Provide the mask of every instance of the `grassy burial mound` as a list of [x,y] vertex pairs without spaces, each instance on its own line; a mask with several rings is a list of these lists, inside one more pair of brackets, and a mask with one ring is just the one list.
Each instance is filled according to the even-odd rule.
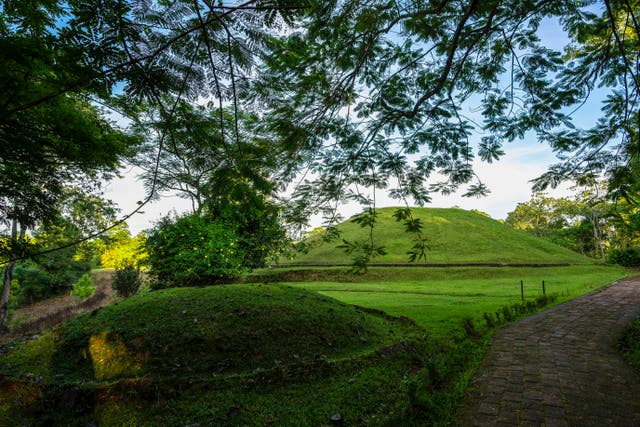
[[229,285],[213,287],[169,289],[131,298],[77,318],[41,336],[23,343],[5,346],[0,353],[0,419],[15,421],[15,425],[39,423],[66,423],[70,420],[83,425],[94,422],[100,425],[183,425],[197,423],[204,425],[238,424],[261,425],[272,423],[304,421],[317,425],[330,422],[333,415],[350,420],[397,416],[406,405],[406,380],[416,368],[415,349],[424,331],[411,322],[349,305],[310,291],[282,286],[256,285]]
[[[434,264],[584,264],[593,263],[591,259],[545,240],[511,228],[481,213],[454,208],[412,208],[414,217],[420,219],[423,225],[422,233],[428,244],[427,259],[415,262]],[[307,250],[298,254],[291,260],[281,261],[282,264],[311,265],[337,265],[349,263],[349,257],[342,249],[337,247],[343,239],[356,242],[368,240],[370,229],[362,227],[353,221],[354,217],[336,226],[341,235],[338,240],[326,242],[317,236],[312,236],[304,242]],[[377,212],[377,220],[373,234],[375,246],[383,245],[387,253],[372,259],[371,264],[408,263],[409,257],[406,253],[412,248],[414,235],[405,232],[402,224],[396,221],[393,215],[397,208],[379,208]]]

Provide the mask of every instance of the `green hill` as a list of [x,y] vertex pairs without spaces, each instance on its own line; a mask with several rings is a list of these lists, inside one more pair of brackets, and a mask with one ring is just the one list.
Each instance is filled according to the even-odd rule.
[[[470,211],[454,208],[412,208],[413,216],[420,219],[423,225],[423,236],[427,238],[428,249],[426,261],[422,260],[416,262],[434,264],[486,263],[511,264],[556,264],[560,263],[581,264],[594,263],[592,259],[537,237],[512,229],[504,224],[476,211]],[[337,248],[343,239],[350,241],[364,241],[369,239],[369,228],[364,228],[354,222],[353,217],[337,226],[341,238],[328,242],[323,241],[315,235],[305,241],[308,251],[299,253],[292,259],[282,264],[321,265],[349,264],[350,259],[343,249]],[[412,248],[414,235],[405,232],[403,225],[395,220],[393,214],[397,208],[379,208],[377,212],[377,220],[374,230],[374,245],[383,245],[387,253],[372,260],[371,264],[407,263],[409,258],[407,252]]]
[[388,318],[368,312],[309,291],[280,286],[260,285],[228,285],[213,287],[168,289],[129,299],[79,317],[30,343],[21,354],[15,353],[0,361],[0,374],[9,366],[23,365],[24,370],[51,380],[58,374],[66,380],[93,381],[108,381],[120,378],[187,376],[251,372],[257,369],[271,369],[280,363],[300,363],[311,360],[319,354],[329,358],[351,357],[396,342],[403,333],[401,325],[394,327]]
[[338,413],[342,419],[355,421],[369,418],[383,420],[400,416],[407,404],[407,384],[420,367],[424,330],[409,320],[389,316],[379,311],[352,306],[314,292],[285,286],[267,285],[228,285],[215,287],[167,289],[137,296],[81,316],[44,334],[0,347],[0,425],[102,425],[106,426],[213,425],[323,425]]

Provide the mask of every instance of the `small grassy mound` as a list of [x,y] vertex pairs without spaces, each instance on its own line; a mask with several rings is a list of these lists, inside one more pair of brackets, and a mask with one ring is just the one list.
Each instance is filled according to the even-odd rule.
[[[457,372],[463,363],[456,359],[441,361],[442,345],[425,341],[425,331],[408,320],[392,317],[375,310],[359,308],[310,291],[278,285],[255,284],[161,290],[134,297],[79,317],[41,336],[0,347],[0,425],[99,425],[103,426],[214,425],[320,425],[335,422],[345,424],[390,425],[414,415],[413,378],[429,364],[438,366],[440,378],[448,378],[447,371]],[[476,350],[456,352],[467,358]],[[438,380],[434,386],[441,387],[444,380]]]
[[5,356],[1,370],[6,372],[7,366],[48,379],[59,378],[77,381],[102,381],[128,377],[209,376],[213,374],[239,373],[271,368],[279,364],[296,363],[322,358],[336,359],[364,353],[378,347],[399,341],[405,331],[385,317],[373,315],[354,307],[303,289],[264,285],[231,285],[192,289],[170,289],[128,299],[80,317],[25,345],[20,351]]
[[[537,237],[512,229],[504,224],[478,212],[452,208],[412,208],[414,218],[420,219],[423,225],[423,236],[427,238],[428,249],[426,261],[422,260],[416,261],[437,264],[479,263],[484,264],[496,263],[501,264],[557,264],[561,263],[580,264],[594,263],[592,259]],[[405,232],[402,224],[396,221],[393,215],[397,208],[379,208],[377,212],[377,220],[374,230],[374,246],[384,246],[387,254],[373,258],[370,264],[407,263],[409,258],[407,254],[413,244],[413,235]],[[323,265],[350,264],[349,257],[338,246],[342,240],[326,242],[317,237],[312,237],[306,241],[308,252],[296,255],[294,259],[280,262],[304,265]],[[369,240],[369,228],[363,228],[351,219],[336,226],[341,239],[356,242],[364,242]]]

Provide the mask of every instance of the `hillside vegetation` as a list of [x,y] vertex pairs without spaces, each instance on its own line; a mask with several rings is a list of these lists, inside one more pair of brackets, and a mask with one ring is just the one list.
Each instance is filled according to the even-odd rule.
[[[415,262],[435,264],[484,263],[513,264],[583,264],[594,263],[593,259],[554,244],[548,241],[511,228],[481,213],[454,208],[412,208],[413,216],[420,219],[424,227],[422,232],[428,243],[427,259]],[[299,253],[290,260],[280,260],[281,264],[322,265],[349,264],[349,257],[338,246],[344,239],[350,241],[364,241],[369,239],[369,228],[364,228],[353,222],[352,218],[336,226],[340,234],[339,239],[327,242],[314,235],[305,241],[305,246],[309,250]],[[371,264],[407,263],[409,258],[407,253],[411,248],[413,235],[405,232],[403,225],[395,220],[393,213],[398,208],[382,208],[377,210],[377,220],[373,235],[375,246],[383,245],[387,253],[372,259]]]

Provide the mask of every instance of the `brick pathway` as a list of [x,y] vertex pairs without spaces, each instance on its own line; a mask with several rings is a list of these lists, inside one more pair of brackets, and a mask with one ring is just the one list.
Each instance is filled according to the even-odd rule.
[[460,426],[640,426],[640,375],[629,367],[618,354],[614,346],[628,323],[640,315],[640,277],[618,281],[599,290],[557,306],[497,331],[453,423]]

